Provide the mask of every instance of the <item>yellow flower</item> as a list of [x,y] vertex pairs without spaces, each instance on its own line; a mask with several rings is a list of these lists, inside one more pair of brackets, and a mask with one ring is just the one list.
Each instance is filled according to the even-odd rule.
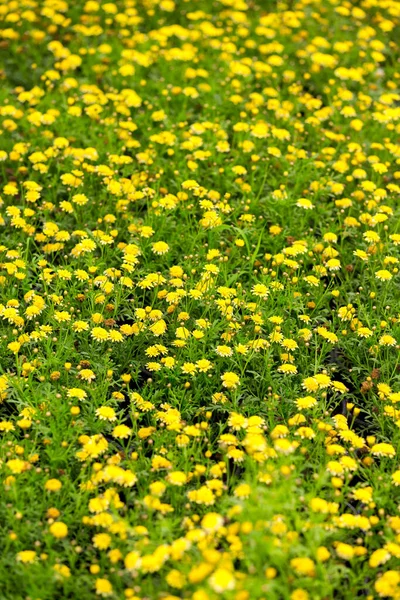
[[369,566],[373,568],[375,568],[387,562],[391,558],[391,554],[386,550],[385,551],[384,547],[373,552],[370,557],[369,562]]
[[16,555],[17,560],[25,564],[33,563],[35,560],[37,556],[36,552],[32,550],[24,550],[26,551],[21,551],[17,553],[17,557]]
[[169,473],[167,477],[168,482],[173,485],[177,486],[181,486],[185,484],[187,480],[187,477],[185,473],[180,471],[174,471],[170,473]]
[[57,479],[50,479],[46,481],[45,485],[45,489],[49,491],[58,491],[61,489],[62,485],[62,483]]
[[138,552],[132,551],[127,554],[124,560],[125,568],[130,571],[137,569],[140,567],[141,561],[140,556]]
[[91,383],[96,377],[95,373],[90,369],[82,369],[79,374],[79,377],[85,381],[86,381],[89,383]]
[[383,346],[396,346],[397,342],[397,340],[393,337],[387,334],[384,335],[379,338],[379,344]]
[[110,546],[112,539],[110,535],[106,533],[100,533],[95,535],[92,539],[93,544],[95,548],[102,550],[106,549]]
[[[184,587],[186,579],[184,575],[178,570],[177,569],[173,569],[167,574],[165,579],[169,586],[170,586],[176,589],[181,589]],[[171,599],[172,600],[172,597],[170,597]]]
[[354,557],[355,553],[354,548],[350,545],[345,543],[339,542],[336,546],[336,552],[339,557],[345,560],[350,560]]
[[284,363],[277,368],[278,372],[285,374],[294,375],[298,373],[297,369],[294,365],[286,363]]
[[376,278],[377,278],[383,281],[389,281],[393,277],[391,273],[387,270],[383,269],[384,270],[378,270],[375,274]]
[[50,533],[56,538],[60,539],[65,538],[68,534],[68,528],[66,524],[60,521],[57,521],[52,524],[49,529]]
[[103,406],[96,409],[96,415],[102,420],[115,421],[116,419],[116,414],[114,409],[110,407],[106,406]]
[[379,444],[374,444],[371,449],[371,454],[381,457],[387,456],[388,457],[393,457],[397,454],[394,448],[391,444],[385,443],[377,443]]
[[241,484],[235,488],[234,491],[234,495],[238,498],[248,498],[250,495],[251,491],[251,487],[247,484]]
[[334,258],[331,258],[331,259],[327,261],[326,266],[329,270],[333,271],[340,270],[341,266],[341,264],[339,260]]
[[400,574],[396,569],[387,571],[377,579],[374,586],[376,591],[380,597],[389,597],[394,598],[398,595],[399,591],[400,578]]
[[224,345],[219,345],[218,347],[217,345],[216,352],[217,354],[222,357],[228,357],[233,355],[233,351],[231,347]]
[[295,572],[300,575],[311,577],[315,577],[315,564],[313,560],[307,557],[298,557],[300,558],[295,558],[290,561],[290,565]]
[[57,564],[52,568],[56,571],[56,573],[62,577],[67,578],[71,577],[71,572],[69,567],[65,565]]
[[103,342],[108,340],[109,339],[109,335],[108,331],[101,327],[94,327],[91,332],[91,336],[97,341]]
[[28,469],[30,465],[26,461],[16,458],[17,459],[12,459],[7,461],[7,467],[15,474],[19,474]]
[[212,365],[210,361],[207,359],[201,359],[196,362],[196,365],[199,371],[205,373],[212,369]]
[[378,243],[380,240],[380,236],[375,232],[371,230],[364,233],[363,236],[366,241],[370,243]]
[[113,591],[113,589],[111,583],[106,579],[102,578],[98,578],[97,580],[96,578],[95,584],[96,594],[97,594],[101,596],[107,596],[112,595]]
[[218,568],[208,580],[211,588],[219,594],[221,594],[227,591],[230,591],[234,589],[236,584],[235,578],[232,572],[225,568]]
[[313,209],[314,207],[314,206],[310,200],[306,198],[299,198],[301,199],[297,200],[296,205],[297,206],[304,209],[309,210]]
[[155,254],[161,255],[166,254],[169,250],[169,246],[166,242],[160,241],[152,244],[152,249]]
[[113,429],[112,435],[116,438],[119,439],[124,439],[128,438],[131,434],[131,429],[127,426],[122,424],[117,426]]
[[188,496],[189,500],[198,504],[203,505],[203,504],[207,506],[215,504],[215,497],[211,489],[205,486],[201,486],[198,490],[195,490],[188,492]]
[[196,364],[188,362],[185,362],[181,368],[182,372],[185,374],[189,374],[193,376],[195,375],[197,371],[197,367]]
[[221,377],[223,384],[223,386],[229,389],[235,389],[239,384],[240,386],[240,380],[238,376],[235,373],[231,372],[225,372]]
[[217,531],[222,527],[224,523],[224,519],[220,514],[213,512],[206,514],[201,521],[201,525],[204,530],[210,533]]
[[155,336],[160,336],[164,334],[167,329],[167,326],[165,320],[161,319],[155,323],[150,326],[149,329]]
[[317,560],[321,562],[325,562],[329,559],[331,555],[328,549],[324,546],[319,546],[316,552],[316,554]]
[[360,337],[367,338],[372,336],[373,335],[373,331],[366,327],[359,327],[357,330],[357,335]]
[[67,392],[67,396],[71,398],[77,398],[78,400],[82,400],[87,397],[87,393],[83,390],[79,388],[69,388]]
[[8,344],[7,347],[10,351],[16,354],[18,353],[21,347],[21,345],[19,342],[15,341]]
[[255,284],[252,288],[252,292],[254,295],[259,297],[265,299],[268,297],[269,293],[268,287],[263,284]]

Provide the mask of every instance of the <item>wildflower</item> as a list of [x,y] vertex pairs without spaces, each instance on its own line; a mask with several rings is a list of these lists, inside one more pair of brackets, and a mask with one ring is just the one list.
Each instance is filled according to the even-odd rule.
[[340,393],[345,393],[349,391],[348,389],[342,382],[333,380],[331,383],[334,390],[338,391]]
[[199,371],[200,372],[205,373],[212,369],[212,365],[210,361],[206,359],[201,359],[196,362],[196,366]]
[[56,564],[53,568],[54,568],[55,572],[63,578],[67,578],[71,577],[71,572],[70,568],[65,565]]
[[389,281],[393,277],[391,273],[387,270],[383,269],[384,270],[380,270],[375,273],[376,278],[383,281]]
[[366,241],[370,243],[377,243],[381,240],[380,239],[379,235],[375,232],[371,230],[364,233],[363,236]]
[[102,550],[106,549],[110,546],[111,542],[111,537],[109,534],[103,533],[99,533],[101,534],[96,534],[92,539],[93,544],[95,548]]
[[307,591],[300,588],[296,588],[291,594],[290,596],[290,600],[309,600],[309,595]]
[[185,374],[195,375],[197,371],[197,367],[198,368],[196,364],[188,362],[185,362],[181,368],[182,372]]
[[213,512],[206,514],[201,521],[201,525],[204,530],[210,533],[217,531],[223,526],[224,520],[220,514]]
[[[142,597],[249,600],[260,595],[298,600],[311,600],[352,583],[347,595],[400,599],[400,523],[392,490],[400,486],[397,453],[400,425],[400,396],[396,366],[400,317],[394,283],[399,273],[396,203],[400,193],[400,124],[397,29],[400,13],[396,2],[331,2],[275,3],[272,12],[242,0],[202,3],[187,0],[183,12],[177,0],[54,2],[8,2],[0,12],[1,44],[8,51],[0,118],[8,142],[0,154],[3,177],[0,218],[0,314],[4,360],[0,384],[0,444],[6,539],[5,564],[17,563],[22,597],[39,589],[43,567],[64,595],[79,596],[82,562],[93,580],[87,596],[117,599]],[[38,512],[28,505],[34,489],[56,504]],[[258,495],[267,506],[261,521],[248,501]],[[43,526],[52,552],[39,551]],[[340,375],[347,370],[345,356],[354,364],[346,384]],[[30,58],[47,52],[42,65],[29,65]],[[36,548],[24,546],[24,526]],[[350,378],[361,391],[363,406],[359,405]],[[12,572],[5,570],[5,589],[11,588]],[[389,431],[381,443],[372,432]]]
[[309,427],[299,427],[295,433],[296,436],[299,436],[303,439],[313,439],[316,435],[314,431]]
[[240,380],[239,378],[235,373],[231,372],[225,372],[221,377],[223,384],[223,386],[229,389],[234,389],[240,384]]
[[316,553],[317,560],[321,562],[325,562],[329,559],[331,555],[328,549],[324,546],[319,546]]
[[96,414],[101,420],[114,421],[116,420],[116,414],[114,409],[110,407],[106,406],[103,406],[96,409]]
[[50,479],[46,481],[45,485],[45,489],[49,491],[58,491],[61,489],[62,485],[62,483],[57,479]]
[[167,477],[168,481],[173,485],[177,486],[181,486],[185,484],[187,480],[187,476],[183,472],[175,471],[170,473],[169,473]]
[[160,336],[164,334],[167,329],[167,325],[165,321],[166,320],[160,319],[155,323],[150,326],[149,329],[155,336]]
[[396,346],[397,342],[397,341],[394,337],[387,334],[384,335],[379,338],[379,344],[382,346]]
[[358,249],[353,252],[354,256],[355,256],[359,258],[364,261],[367,261],[369,257],[368,258],[368,254],[364,251],[360,249]]
[[74,330],[78,332],[87,331],[89,328],[89,324],[83,321],[82,321],[78,320],[80,321],[75,321],[72,326]]
[[119,343],[123,341],[124,339],[123,335],[119,332],[113,330],[109,332],[109,340],[114,343]]
[[221,346],[217,346],[216,351],[217,354],[222,357],[228,357],[233,355],[233,351],[231,347],[224,345],[219,345]]
[[113,437],[114,437],[118,439],[124,439],[128,438],[131,434],[131,429],[127,426],[122,424],[115,427],[112,432]]
[[56,538],[60,539],[65,538],[68,534],[68,527],[63,523],[64,522],[58,521],[52,524],[49,529],[50,533]]
[[234,495],[239,498],[248,498],[251,492],[251,487],[247,484],[240,484],[240,485],[236,487],[234,491]]
[[299,198],[301,199],[297,200],[296,205],[301,208],[308,210],[310,210],[314,208],[314,206],[310,200],[306,198]]
[[18,342],[12,342],[7,345],[8,349],[14,353],[18,353],[21,347],[21,344]]
[[400,234],[393,234],[388,237],[393,241],[393,242],[395,246],[400,245]]
[[141,563],[141,561],[140,556],[138,552],[133,551],[129,553],[128,553],[125,558],[124,560],[125,568],[130,571],[132,571],[140,567]]
[[392,481],[395,486],[400,486],[400,470],[398,470],[394,472],[391,477],[392,477]]
[[374,444],[371,449],[371,453],[376,456],[382,457],[386,456],[389,457],[393,457],[397,454],[394,448],[391,444],[385,443],[377,443],[379,444]]
[[334,258],[331,258],[331,259],[327,261],[326,265],[329,270],[332,271],[336,271],[340,269],[341,268],[341,264],[339,260]]
[[393,570],[389,570],[379,576],[375,583],[375,589],[379,596],[380,597],[394,597],[398,592],[398,587],[400,583],[400,575],[398,571]]
[[87,204],[89,200],[88,199],[84,194],[76,194],[72,196],[72,202],[80,206],[83,206]]
[[252,292],[254,295],[263,299],[265,299],[269,296],[269,291],[267,287],[263,284],[255,284],[252,288]]
[[354,557],[355,551],[354,553],[354,549],[351,545],[341,542],[337,544],[336,548],[336,552],[339,557],[345,560],[350,560]]
[[82,369],[79,374],[79,377],[85,381],[86,381],[89,383],[91,383],[96,377],[95,373],[90,369]]
[[193,490],[192,492],[188,492],[188,496],[189,500],[201,505],[212,506],[215,502],[215,497],[211,489],[205,486],[201,486],[198,490]]
[[96,594],[97,594],[104,597],[112,595],[113,591],[112,585],[111,584],[107,579],[103,578],[100,578],[96,579],[95,584]]
[[318,287],[320,283],[320,280],[316,277],[312,275],[304,277],[304,280],[310,285],[314,287]]
[[7,467],[11,470],[13,474],[19,474],[26,470],[30,467],[29,466],[26,462],[26,461],[16,458],[17,459],[12,459],[7,461]]
[[314,378],[318,384],[319,387],[323,389],[324,388],[328,387],[331,383],[331,381],[330,377],[323,373],[319,373],[314,376]]
[[169,250],[169,245],[163,241],[159,241],[152,244],[152,249],[154,253],[161,255],[166,254]]
[[298,372],[296,367],[293,365],[286,363],[281,365],[280,365],[277,370],[282,373],[285,374],[293,375],[297,373]]
[[292,568],[297,574],[310,577],[315,577],[315,565],[314,561],[309,558],[305,557],[300,558],[295,558],[290,561],[290,564]]
[[375,568],[383,564],[389,560],[390,560],[391,556],[391,554],[386,550],[382,548],[377,550],[372,553],[369,559],[369,566],[373,568]]
[[372,336],[373,335],[373,331],[366,327],[359,327],[357,330],[357,334],[360,338],[361,337],[367,338]]
[[18,561],[23,563],[24,564],[29,564],[34,562],[37,557],[37,555],[35,551],[31,550],[25,550],[17,553],[16,557]]
[[109,335],[108,331],[103,328],[99,327],[94,327],[91,332],[91,336],[97,341],[103,342],[108,340],[109,339]]
[[209,583],[212,589],[219,594],[229,591],[234,589],[236,584],[235,578],[231,571],[224,568],[218,568],[209,579]]
[[68,397],[73,398],[77,398],[78,400],[82,400],[87,397],[87,393],[83,390],[79,388],[69,388],[67,392]]

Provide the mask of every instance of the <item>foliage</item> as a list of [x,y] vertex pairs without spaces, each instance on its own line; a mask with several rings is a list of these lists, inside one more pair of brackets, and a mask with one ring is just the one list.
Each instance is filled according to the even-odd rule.
[[0,5],[1,90],[0,321],[2,326],[0,388],[0,462],[1,600],[35,600],[108,598],[142,600],[302,600],[400,597],[399,436],[399,264],[400,123],[399,63],[400,3],[394,0],[301,0],[282,2],[243,0],[118,0],[114,1],[11,0]]

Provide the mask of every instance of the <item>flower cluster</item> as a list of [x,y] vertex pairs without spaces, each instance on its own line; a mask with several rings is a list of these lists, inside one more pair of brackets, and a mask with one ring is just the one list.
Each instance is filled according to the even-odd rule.
[[99,598],[142,600],[291,600],[400,598],[400,372],[399,231],[400,157],[400,3],[396,0],[300,0],[272,3],[249,0],[86,0],[9,0],[0,7],[0,42],[4,56],[0,94],[0,232],[0,313],[2,362],[0,372],[0,512],[2,519],[1,599]]

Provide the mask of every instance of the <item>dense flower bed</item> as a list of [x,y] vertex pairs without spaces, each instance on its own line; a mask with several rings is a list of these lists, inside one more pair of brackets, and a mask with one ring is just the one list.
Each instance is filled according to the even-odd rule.
[[1,90],[0,305],[1,340],[0,403],[0,462],[1,600],[88,600],[99,596],[119,600],[307,600],[400,598],[400,442],[399,295],[400,91],[400,2],[392,0],[297,0],[277,3],[270,0],[118,0],[114,1],[12,0],[0,3]]

